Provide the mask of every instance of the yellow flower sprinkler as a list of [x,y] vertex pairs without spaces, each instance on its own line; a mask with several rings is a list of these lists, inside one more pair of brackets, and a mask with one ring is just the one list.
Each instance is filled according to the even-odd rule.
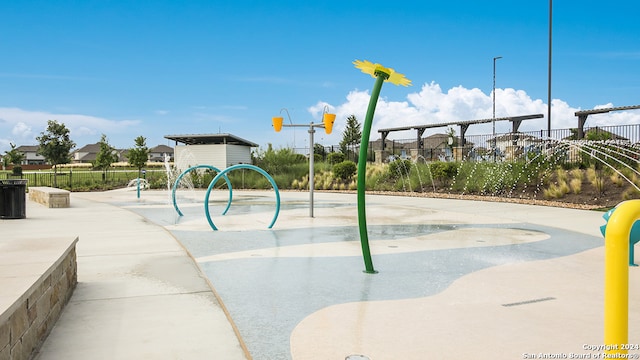
[[405,78],[403,74],[397,73],[394,69],[385,67],[379,64],[366,61],[355,60],[353,64],[364,73],[368,74],[376,79],[371,95],[362,132],[362,137],[358,162],[357,189],[358,214],[359,228],[362,249],[365,266],[365,273],[378,273],[374,269],[371,257],[366,224],[365,199],[366,163],[368,150],[368,146],[373,117],[383,82],[387,81],[396,85],[411,86],[411,80]]

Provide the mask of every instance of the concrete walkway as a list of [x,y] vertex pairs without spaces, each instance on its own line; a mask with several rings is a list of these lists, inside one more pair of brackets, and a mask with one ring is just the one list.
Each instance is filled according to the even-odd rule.
[[71,193],[71,208],[50,209],[31,201],[27,201],[27,219],[1,221],[2,235],[16,239],[79,236],[77,247],[78,285],[70,301],[35,359],[213,359],[247,359],[245,353],[212,289],[192,259],[178,241],[168,232],[131,212],[106,203],[84,199],[83,193]]
[[[181,193],[179,206],[185,215],[178,219],[164,191],[147,191],[137,200],[134,192],[120,190],[101,193],[73,193],[70,209],[47,209],[29,201],[26,219],[0,223],[11,236],[78,235],[78,288],[37,359],[245,359],[344,359],[354,354],[353,359],[505,359],[544,358],[545,354],[591,358],[602,352],[592,349],[603,343],[603,292],[604,246],[598,227],[604,223],[600,212],[500,203],[367,195],[367,217],[374,264],[379,274],[365,274],[359,248],[355,194],[316,193],[315,218],[308,217],[308,193],[282,192],[282,209],[273,230],[266,230],[275,210],[272,191],[234,192],[234,203],[225,217],[218,214],[226,205],[227,192],[213,193],[210,209],[219,231],[213,233],[205,218],[202,203],[204,192]],[[639,268],[630,268],[629,343],[640,344],[640,283]]]

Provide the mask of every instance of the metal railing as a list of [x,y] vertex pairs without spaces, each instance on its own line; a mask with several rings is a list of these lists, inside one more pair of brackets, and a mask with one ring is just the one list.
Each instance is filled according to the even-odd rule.
[[[405,139],[385,140],[385,158],[381,161],[386,161],[390,158],[413,157],[417,156],[427,161],[464,161],[485,160],[499,158],[504,160],[545,144],[552,143],[566,142],[577,139],[577,129],[552,129],[549,137],[546,130],[511,133],[483,134],[465,136],[463,147],[458,145],[464,141],[458,137],[453,138],[452,144],[448,144],[445,138],[434,146],[418,146],[418,142],[415,138]],[[629,147],[637,147],[640,142],[640,124],[603,126],[584,128],[585,140],[614,140],[626,143]],[[381,148],[380,140],[369,142],[369,161],[375,159],[374,153]],[[339,150],[339,146],[325,146],[326,153]],[[355,154],[356,159],[360,147],[355,145],[348,153]],[[428,138],[422,138],[423,143]]]
[[[54,174],[54,171],[25,171],[20,175],[14,175],[10,172],[0,172],[0,180],[5,179],[27,179],[30,187],[44,186],[61,188],[71,190],[92,190],[126,187],[131,180],[138,178],[138,170],[111,170],[106,172],[98,171],[77,171],[65,169]],[[146,170],[143,176],[151,183],[161,181],[166,181],[166,172],[163,170]]]

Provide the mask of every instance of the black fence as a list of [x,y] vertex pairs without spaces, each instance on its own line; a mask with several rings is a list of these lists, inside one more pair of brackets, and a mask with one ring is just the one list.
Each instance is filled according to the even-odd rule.
[[[70,169],[64,169],[55,173],[52,171],[26,171],[19,175],[14,175],[10,172],[0,172],[0,180],[5,179],[28,179],[28,187],[36,187],[41,186],[56,187],[71,190],[87,190],[116,188],[128,186],[131,181],[138,178],[138,170],[111,170],[106,172],[100,171],[82,171]],[[145,170],[142,175],[149,183],[166,181],[166,172],[163,170]]]
[[[422,159],[426,161],[453,161],[508,160],[519,156],[531,150],[535,150],[550,144],[556,145],[577,140],[578,136],[578,129],[553,129],[549,132],[544,130],[526,132],[467,135],[463,139],[457,134],[449,140],[449,135],[443,134],[421,138],[421,145],[416,138],[406,139],[386,140],[384,152],[382,152],[382,140],[370,141],[367,156],[368,161],[384,162],[397,158],[403,158]],[[605,140],[614,141],[627,147],[637,147],[640,142],[640,124],[604,126],[584,128],[584,140]],[[346,152],[346,158],[356,162],[359,154],[359,146],[350,146]],[[341,151],[338,145],[324,146],[324,153],[319,155],[326,157],[328,153]],[[309,147],[294,149],[299,153],[308,155]],[[378,160],[376,156],[384,157]]]

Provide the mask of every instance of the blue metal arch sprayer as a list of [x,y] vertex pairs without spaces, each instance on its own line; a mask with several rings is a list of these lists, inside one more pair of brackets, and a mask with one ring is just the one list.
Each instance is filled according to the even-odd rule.
[[[221,177],[225,177],[228,172],[239,169],[247,169],[255,171],[263,175],[271,184],[274,190],[276,198],[276,208],[275,213],[268,227],[270,230],[274,225],[280,212],[280,194],[275,180],[264,170],[256,166],[248,164],[238,164],[229,167],[217,174],[210,183],[205,194],[204,207],[206,217],[210,226],[214,231],[218,230],[211,218],[209,210],[209,202],[210,194],[215,184]],[[231,191],[230,193],[230,200],[231,198]],[[227,210],[229,206],[227,205]]]
[[[176,192],[182,178],[193,170],[201,168],[204,168],[216,171],[219,175],[222,172],[214,166],[210,165],[197,165],[188,168],[181,173],[176,179],[173,186],[171,195],[174,208],[180,217],[184,215],[179,208],[177,204],[176,197]],[[224,175],[224,179],[226,183],[229,190],[229,197],[227,205],[225,209],[222,213],[222,215],[225,215],[229,209],[232,201],[232,186],[230,181],[226,175]]]

